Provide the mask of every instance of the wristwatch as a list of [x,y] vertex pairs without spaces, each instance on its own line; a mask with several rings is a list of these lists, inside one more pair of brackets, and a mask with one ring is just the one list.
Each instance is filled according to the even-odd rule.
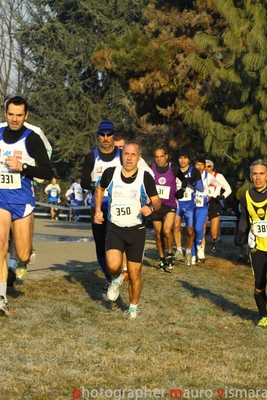
[[24,171],[28,168],[28,164],[27,163],[23,163],[22,168],[23,172]]
[[152,213],[156,211],[154,207],[152,206],[150,206],[150,210],[151,208]]

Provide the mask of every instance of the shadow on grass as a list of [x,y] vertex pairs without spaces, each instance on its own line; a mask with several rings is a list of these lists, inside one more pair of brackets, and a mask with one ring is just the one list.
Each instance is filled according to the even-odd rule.
[[208,289],[201,288],[193,285],[185,281],[177,280],[187,291],[191,292],[193,298],[203,297],[207,299],[217,307],[221,308],[222,311],[231,313],[234,316],[238,316],[245,320],[251,320],[255,323],[257,321],[259,316],[257,311],[249,310],[251,309],[244,308],[222,296],[212,292]]
[[[51,271],[62,271],[65,273],[63,277],[68,283],[79,284],[84,287],[85,290],[89,297],[94,301],[98,301],[104,308],[108,309],[112,309],[114,304],[123,311],[128,309],[128,306],[125,304],[120,295],[115,302],[111,302],[107,299],[105,287],[106,280],[100,268],[96,262],[88,262],[84,263],[79,260],[70,260],[65,264],[54,264],[54,266],[48,269]],[[37,272],[42,270],[39,269],[34,271]]]

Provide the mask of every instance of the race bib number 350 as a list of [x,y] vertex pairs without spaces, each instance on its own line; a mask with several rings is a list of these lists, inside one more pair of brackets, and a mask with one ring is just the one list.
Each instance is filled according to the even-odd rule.
[[21,182],[20,173],[0,173],[0,189],[16,189],[21,188]]

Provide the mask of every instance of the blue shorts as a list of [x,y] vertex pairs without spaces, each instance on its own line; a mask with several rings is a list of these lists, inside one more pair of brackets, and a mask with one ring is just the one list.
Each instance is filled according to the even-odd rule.
[[0,203],[0,209],[3,209],[9,212],[10,212],[12,221],[14,220],[21,219],[28,216],[29,215],[34,211],[34,206],[30,204],[14,204],[4,203]]
[[184,217],[184,220],[186,227],[193,227],[194,225],[195,216],[195,212],[196,208],[184,208],[178,207],[176,214],[176,216],[180,216],[182,220]]

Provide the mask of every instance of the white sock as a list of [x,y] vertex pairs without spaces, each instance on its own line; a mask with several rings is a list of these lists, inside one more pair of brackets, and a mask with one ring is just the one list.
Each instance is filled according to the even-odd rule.
[[16,268],[18,263],[18,259],[14,257],[10,257],[9,262],[9,263],[8,267],[12,268],[14,271]]
[[191,254],[191,249],[186,249],[186,254]]
[[3,296],[6,301],[7,282],[0,282],[0,297]]
[[177,251],[182,251],[182,247],[177,247]]
[[134,305],[130,303],[130,304],[129,308],[132,309],[137,309],[138,304]]

